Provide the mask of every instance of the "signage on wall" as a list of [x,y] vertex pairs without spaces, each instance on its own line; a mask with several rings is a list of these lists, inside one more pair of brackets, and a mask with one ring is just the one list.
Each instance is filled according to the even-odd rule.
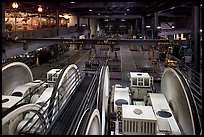
[[181,45],[183,43],[179,42],[158,42],[157,45]]
[[63,41],[64,44],[84,44],[84,42],[82,41]]
[[117,43],[113,41],[97,41],[96,44],[99,45],[115,45]]

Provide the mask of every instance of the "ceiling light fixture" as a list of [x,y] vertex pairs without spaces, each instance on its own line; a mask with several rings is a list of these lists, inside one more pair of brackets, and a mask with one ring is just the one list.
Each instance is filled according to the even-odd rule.
[[100,13],[98,13],[98,16],[100,16]]
[[92,12],[92,9],[89,9],[90,12]]
[[18,8],[18,5],[15,1],[13,4],[12,2],[12,6],[14,9]]
[[157,29],[161,29],[161,26],[157,26]]
[[125,13],[124,15],[126,16],[128,14]]
[[69,2],[73,4],[76,2]]
[[42,10],[43,10],[41,6],[38,7],[38,12],[42,12]]
[[146,28],[150,28],[152,26],[147,25]]
[[125,10],[129,11],[131,9],[128,8]]
[[171,27],[172,29],[176,27],[174,26],[173,24]]

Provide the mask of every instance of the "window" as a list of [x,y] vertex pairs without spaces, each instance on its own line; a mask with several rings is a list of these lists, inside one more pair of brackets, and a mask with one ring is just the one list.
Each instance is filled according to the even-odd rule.
[[132,78],[132,85],[138,86],[137,85],[137,78]]
[[143,86],[143,78],[138,78],[138,86]]
[[149,78],[145,78],[144,81],[144,86],[149,86]]

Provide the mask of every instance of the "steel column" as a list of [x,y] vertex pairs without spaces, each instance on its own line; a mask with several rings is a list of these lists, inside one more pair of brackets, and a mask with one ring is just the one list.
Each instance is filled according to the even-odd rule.
[[195,69],[198,72],[200,72],[200,26],[199,28],[200,24],[200,6],[199,4],[195,2],[192,6],[193,6],[192,11],[192,36],[193,52],[194,52],[193,55],[193,61]]
[[139,30],[138,25],[138,19],[136,19],[135,22],[135,33],[136,37],[139,31],[138,28]]
[[2,33],[6,32],[5,31],[5,4],[6,3],[2,2]]
[[142,38],[144,38],[144,17],[142,17]]
[[153,33],[154,31],[153,35],[153,39],[157,39],[158,37],[158,32],[157,28],[158,24],[158,13],[156,11],[154,14],[154,28]]
[[59,34],[59,12],[60,11],[56,10],[56,23],[57,33],[57,37]]
[[79,30],[80,22],[80,18],[78,14],[77,17],[77,24]]

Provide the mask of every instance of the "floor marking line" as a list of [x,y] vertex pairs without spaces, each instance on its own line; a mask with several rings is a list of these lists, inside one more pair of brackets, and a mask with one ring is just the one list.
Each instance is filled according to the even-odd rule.
[[121,79],[123,82],[123,78],[122,67],[122,48],[120,46],[120,57],[121,69]]
[[88,50],[82,57],[78,59],[75,63],[76,64],[88,53],[90,52]]
[[132,54],[130,50],[130,48],[128,48],[129,53],[130,52],[133,62],[134,65],[136,70],[137,70],[137,68]]

